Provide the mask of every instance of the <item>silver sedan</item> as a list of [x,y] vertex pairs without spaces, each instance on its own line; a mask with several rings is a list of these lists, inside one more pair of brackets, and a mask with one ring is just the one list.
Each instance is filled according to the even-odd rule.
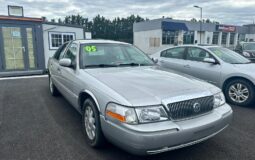
[[129,44],[120,42],[101,40],[77,40],[65,44],[58,49],[53,57],[48,61],[49,75],[49,86],[50,92],[54,97],[60,93],[83,115],[82,122],[82,126],[87,142],[93,147],[98,147],[103,145],[106,139],[130,153],[143,155],[160,153],[199,143],[212,137],[224,129],[230,124],[232,117],[232,110],[230,106],[225,103],[225,99],[220,89],[210,84],[188,77],[184,77],[173,72],[166,71],[153,63],[153,61],[141,51]]
[[151,56],[154,60],[157,60],[159,65],[165,68],[173,69],[173,70],[193,76],[206,81],[213,84],[222,89],[226,97],[227,101],[233,104],[242,106],[246,106],[250,105],[254,102],[255,98],[255,64],[250,62],[251,61],[235,52],[223,47],[215,46],[203,46],[185,45],[183,46],[173,47],[162,50],[156,53]]

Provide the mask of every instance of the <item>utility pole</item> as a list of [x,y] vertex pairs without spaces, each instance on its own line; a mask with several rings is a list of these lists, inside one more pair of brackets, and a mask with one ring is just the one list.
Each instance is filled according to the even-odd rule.
[[202,44],[202,40],[201,42],[202,38],[202,22],[203,24],[202,19],[202,7],[200,7],[196,5],[193,7],[201,9],[200,10],[200,44]]

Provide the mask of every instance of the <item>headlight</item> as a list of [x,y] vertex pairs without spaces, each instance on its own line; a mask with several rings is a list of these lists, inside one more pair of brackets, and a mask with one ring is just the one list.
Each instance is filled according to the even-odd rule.
[[223,93],[221,92],[220,92],[214,95],[214,108],[216,108],[225,104],[225,97]]
[[245,51],[244,50],[243,55],[246,57],[250,57],[250,53],[249,53]]
[[137,124],[137,117],[135,113],[134,108],[130,108],[126,107],[113,103],[109,103],[106,108],[106,117],[109,118],[115,119],[121,122],[132,124]]
[[145,123],[156,122],[168,120],[168,116],[163,106],[149,106],[143,107],[131,108],[123,106],[113,103],[109,103],[106,108],[106,118],[112,119],[113,120],[117,120],[124,123],[132,124]]
[[163,106],[154,106],[150,107],[140,107],[135,109],[138,117],[139,122],[142,123],[155,122],[168,120],[168,116]]

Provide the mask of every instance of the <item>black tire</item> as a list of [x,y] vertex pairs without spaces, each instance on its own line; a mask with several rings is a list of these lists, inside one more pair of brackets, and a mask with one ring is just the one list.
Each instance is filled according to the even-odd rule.
[[52,81],[50,74],[49,76],[49,89],[52,96],[56,96],[55,97],[60,95],[59,91],[58,90]]
[[[242,79],[235,79],[233,80],[228,83],[227,84],[224,90],[224,92],[227,102],[228,102],[235,105],[242,106],[247,106],[251,105],[254,101],[255,95],[254,85],[250,82],[246,80]],[[230,87],[234,85],[238,85],[236,84],[240,84],[244,86],[248,89],[248,97],[245,101],[241,102],[234,101],[232,97],[231,99],[230,92]]]
[[[97,148],[101,147],[105,145],[105,138],[101,129],[100,116],[100,114],[96,106],[96,105],[92,99],[89,98],[85,100],[83,104],[82,117],[82,129],[85,135],[87,141],[89,145],[95,148]],[[87,108],[90,107],[93,112],[93,116],[95,120],[95,124],[94,122],[95,128],[95,134],[94,138],[90,138],[90,137],[87,131],[86,132],[85,122],[86,114],[86,110],[90,110]]]

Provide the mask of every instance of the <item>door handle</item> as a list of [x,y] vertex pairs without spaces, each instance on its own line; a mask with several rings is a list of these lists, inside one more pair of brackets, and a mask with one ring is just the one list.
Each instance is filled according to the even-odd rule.
[[190,68],[190,65],[184,65],[185,68]]

